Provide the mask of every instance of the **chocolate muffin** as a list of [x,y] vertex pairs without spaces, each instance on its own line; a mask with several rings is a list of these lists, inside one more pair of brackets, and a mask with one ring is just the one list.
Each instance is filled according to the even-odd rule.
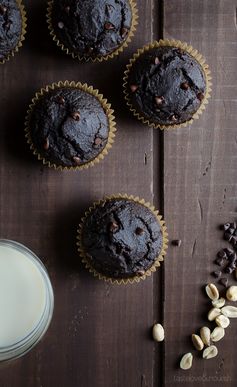
[[3,62],[15,51],[21,40],[24,26],[24,22],[23,18],[25,13],[20,1],[14,0],[0,0],[0,62],[4,63]]
[[139,115],[143,122],[147,121],[155,127],[168,127],[185,123],[191,120],[202,104],[207,93],[207,78],[204,66],[198,62],[198,60],[187,51],[179,47],[165,46],[160,46],[158,42],[155,46],[145,50],[131,60],[127,72],[125,90],[126,98],[134,113]]
[[135,6],[131,0],[72,0],[51,0],[49,3],[48,16],[48,20],[50,31],[54,38],[62,48],[75,57],[89,59],[104,58],[111,54],[116,52],[126,42],[133,32],[136,18]]
[[155,212],[138,200],[129,198],[117,197],[119,198],[110,198],[103,201],[94,206],[86,215],[81,226],[81,232],[79,246],[87,261],[94,271],[110,278],[119,279],[133,278],[140,276],[145,276],[146,272],[152,267],[157,260],[163,260],[164,246],[166,241],[164,223],[160,219]]
[[27,120],[27,137],[35,153],[50,166],[70,168],[81,167],[95,162],[101,154],[107,152],[106,148],[110,147],[111,140],[111,123],[112,119],[109,110],[101,96],[90,88],[85,85],[81,85],[75,84],[75,86],[64,86],[54,85],[46,91],[44,91],[34,99]]

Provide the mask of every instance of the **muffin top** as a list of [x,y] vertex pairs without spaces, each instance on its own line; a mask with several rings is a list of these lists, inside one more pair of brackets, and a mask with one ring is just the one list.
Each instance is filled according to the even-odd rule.
[[30,137],[34,147],[39,154],[48,161],[58,166],[73,167],[84,164],[93,159],[101,152],[107,143],[109,130],[109,123],[105,112],[99,100],[94,96],[89,93],[78,88],[64,87],[60,87],[46,93],[40,98],[36,100],[29,120],[29,125]]
[[129,99],[135,110],[155,124],[168,125],[181,124],[191,119],[193,115],[199,108],[204,97],[206,89],[206,81],[204,72],[197,60],[188,53],[179,48],[171,47],[160,47],[153,48],[141,54],[132,66],[128,76],[128,89]]
[[17,45],[20,39],[22,30],[22,18],[21,11],[18,4],[16,0],[0,0],[0,60],[3,60]]
[[107,55],[115,51],[127,38],[132,22],[132,12],[129,0],[53,0],[51,19],[54,32],[60,42],[73,53],[80,56],[93,58]]
[[152,211],[143,205],[132,200],[126,199],[110,199],[103,202],[87,215],[82,228],[82,246],[92,267],[98,272],[110,277],[117,278],[127,278],[138,275],[143,275],[153,264],[158,257],[162,249],[163,243],[163,236],[160,224]]

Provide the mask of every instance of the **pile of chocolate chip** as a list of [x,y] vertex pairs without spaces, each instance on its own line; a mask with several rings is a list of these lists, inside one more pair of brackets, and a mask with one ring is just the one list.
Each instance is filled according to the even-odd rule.
[[226,223],[221,227],[224,231],[224,239],[232,244],[233,249],[229,248],[225,248],[220,250],[217,254],[217,258],[215,261],[216,265],[220,266],[220,270],[217,270],[212,273],[218,279],[220,284],[226,287],[228,286],[228,279],[225,275],[223,278],[223,274],[226,275],[234,273],[237,280],[237,226],[236,221],[232,223]]
[[232,222],[234,223],[225,223],[222,228],[224,229],[224,239],[232,244],[233,247],[237,247],[237,226],[236,222]]

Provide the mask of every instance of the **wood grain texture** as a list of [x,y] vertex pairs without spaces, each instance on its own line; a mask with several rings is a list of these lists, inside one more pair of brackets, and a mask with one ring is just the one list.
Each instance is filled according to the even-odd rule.
[[[41,257],[48,269],[54,286],[56,303],[54,317],[49,330],[42,342],[28,355],[11,363],[0,365],[0,387],[146,387],[190,385],[203,386],[235,386],[237,381],[235,320],[219,346],[219,358],[204,362],[196,355],[191,372],[180,372],[178,364],[181,355],[192,349],[190,335],[205,323],[208,306],[202,287],[209,280],[216,252],[225,245],[217,225],[236,217],[236,142],[236,75],[237,59],[236,0],[138,0],[140,15],[139,25],[135,38],[123,54],[108,63],[96,64],[81,64],[64,55],[50,40],[45,20],[46,0],[25,0],[28,16],[28,32],[23,48],[10,62],[0,67],[1,98],[0,105],[0,237],[13,239],[25,244]],[[80,264],[75,245],[76,228],[82,214],[93,201],[118,191],[141,196],[157,205],[165,215],[171,239],[183,239],[181,248],[170,247],[165,266],[165,282],[161,269],[151,278],[137,285],[125,287],[111,286],[95,279],[87,273]],[[63,173],[45,168],[32,156],[24,140],[23,126],[26,110],[35,92],[44,85],[66,79],[86,82],[98,88],[111,102],[116,114],[118,130],[114,146],[103,162],[87,171],[79,173]],[[164,3],[164,37],[184,40],[191,44],[206,56],[212,72],[214,86],[211,100],[202,117],[189,128],[163,134],[145,127],[136,121],[126,109],[121,91],[122,75],[126,64],[134,51],[162,34],[161,8]],[[156,344],[151,340],[149,329],[155,321],[161,321],[164,317],[166,332],[165,346]],[[162,199],[164,188],[164,204]]]
[[236,169],[236,115],[237,101],[236,97],[237,85],[236,79],[237,59],[236,0],[198,0],[164,0],[164,37],[183,40],[191,44],[205,56],[211,68],[214,86],[211,101],[201,118],[190,127],[174,132],[165,133],[164,142],[164,198],[165,214],[171,239],[183,239],[181,248],[171,247],[165,268],[165,318],[166,334],[165,357],[165,385],[174,387],[182,384],[201,386],[237,386],[237,372],[235,364],[236,352],[236,321],[232,322],[223,340],[217,344],[220,353],[217,358],[205,361],[195,353],[192,370],[186,372],[179,370],[178,365],[181,355],[192,350],[190,335],[198,330],[203,324],[207,324],[206,314],[209,306],[203,291],[203,286],[209,281],[214,279],[209,275],[215,268],[213,261],[219,248],[228,245],[221,239],[222,235],[217,226],[230,219],[236,219],[237,174]]
[[[76,229],[82,215],[88,206],[105,195],[119,192],[137,195],[153,202],[153,162],[159,149],[154,149],[153,131],[138,123],[126,109],[122,95],[122,76],[126,63],[136,49],[152,39],[152,17],[153,5],[151,0],[139,0],[140,20],[136,36],[123,54],[108,63],[96,64],[82,64],[63,54],[50,39],[46,24],[46,1],[36,0],[25,0],[28,19],[27,37],[22,49],[12,60],[0,68],[0,83],[1,87],[0,110],[0,237],[12,239],[23,243],[35,252],[45,264],[51,277],[55,293],[55,310],[52,323],[44,339],[28,355],[8,364],[0,364],[0,387],[157,387],[160,370],[157,366],[160,354],[149,334],[149,329],[159,317],[159,301],[156,292],[159,287],[159,273],[137,285],[124,287],[111,286],[101,281],[96,280],[81,267],[75,245]],[[47,84],[65,79],[86,82],[98,88],[109,100],[115,110],[118,130],[115,143],[105,160],[95,167],[80,173],[64,173],[43,167],[31,154],[25,142],[23,130],[26,110],[35,92]],[[156,163],[156,178],[159,182],[160,168]]]

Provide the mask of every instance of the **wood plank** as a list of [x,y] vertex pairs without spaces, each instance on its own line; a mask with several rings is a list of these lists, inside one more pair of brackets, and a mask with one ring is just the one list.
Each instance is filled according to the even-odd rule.
[[[136,35],[129,47],[120,57],[104,64],[80,64],[60,52],[49,36],[45,20],[46,1],[36,1],[25,0],[28,16],[28,33],[23,47],[13,60],[0,68],[1,97],[0,102],[0,236],[18,241],[26,245],[42,258],[49,271],[55,292],[55,313],[49,330],[42,342],[26,356],[11,363],[0,365],[0,387],[90,387],[121,386],[151,387],[158,385],[158,369],[154,359],[159,359],[158,349],[149,337],[149,328],[159,316],[159,300],[153,290],[158,290],[158,275],[154,276],[137,285],[125,287],[111,286],[93,278],[81,267],[75,246],[76,228],[82,214],[93,201],[111,193],[122,192],[141,196],[148,200],[153,201],[153,132],[137,122],[126,109],[121,92],[121,79],[125,65],[133,52],[152,38],[152,0],[138,1],[140,20]],[[113,149],[100,165],[81,173],[61,173],[43,167],[30,153],[24,139],[23,126],[26,110],[35,92],[44,85],[66,79],[87,82],[98,88],[111,102],[116,112],[118,131]],[[156,180],[161,175],[157,165]]]
[[165,133],[164,142],[164,198],[165,214],[171,239],[182,238],[182,248],[171,247],[165,268],[165,318],[166,330],[165,361],[165,385],[175,387],[182,382],[188,385],[204,386],[208,381],[208,386],[224,385],[236,386],[237,374],[234,358],[236,358],[236,325],[234,320],[219,347],[219,357],[205,362],[195,352],[192,370],[186,372],[179,370],[180,355],[193,349],[189,336],[207,322],[206,317],[208,306],[202,287],[212,279],[210,273],[214,268],[213,261],[218,250],[227,244],[221,240],[222,235],[217,226],[230,219],[236,219],[236,194],[237,186],[235,162],[236,158],[236,70],[237,66],[236,45],[237,38],[236,21],[236,1],[232,0],[199,0],[164,0],[164,37],[178,39],[190,43],[206,57],[213,75],[213,97],[201,118],[190,127],[172,132]]

